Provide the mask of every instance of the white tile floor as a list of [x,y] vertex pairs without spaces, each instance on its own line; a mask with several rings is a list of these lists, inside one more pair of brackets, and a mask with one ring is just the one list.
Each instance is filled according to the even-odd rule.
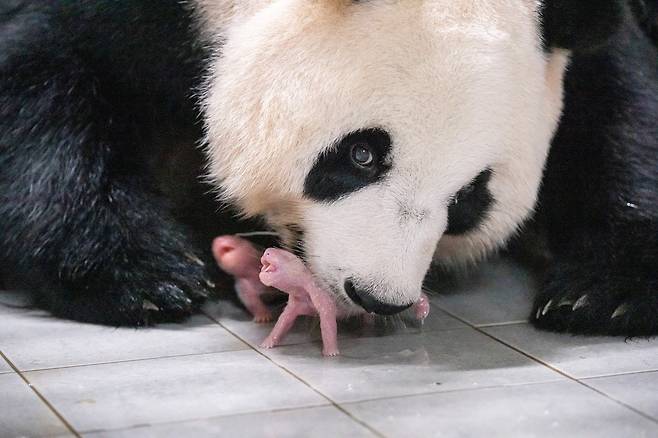
[[340,327],[341,357],[328,359],[320,356],[319,329],[311,320],[299,324],[282,348],[264,351],[256,347],[272,326],[254,325],[242,311],[227,302],[213,304],[186,324],[140,330],[107,328],[53,319],[42,312],[17,308],[21,295],[0,292],[0,437],[39,436],[143,437],[213,436],[240,437],[403,437],[414,436],[461,437],[590,437],[658,437],[658,341],[626,341],[620,338],[586,338],[537,332],[525,322],[533,290],[533,279],[519,267],[503,262],[492,262],[464,280],[437,283],[445,295],[434,296],[432,313],[422,330],[399,318],[378,321],[373,328],[349,321]]

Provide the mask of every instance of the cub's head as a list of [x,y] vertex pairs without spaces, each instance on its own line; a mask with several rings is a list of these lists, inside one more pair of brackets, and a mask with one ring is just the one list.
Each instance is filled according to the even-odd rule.
[[221,52],[213,62],[205,102],[209,172],[224,197],[237,204],[246,215],[263,215],[291,247],[300,251],[319,281],[347,305],[383,314],[394,314],[418,300],[422,281],[433,259],[446,264],[475,260],[505,241],[533,210],[551,137],[558,123],[562,99],[562,79],[567,57],[563,51],[546,50],[539,12],[550,13],[546,6],[530,0],[368,0],[277,0],[251,3],[243,12],[214,11],[223,25]]

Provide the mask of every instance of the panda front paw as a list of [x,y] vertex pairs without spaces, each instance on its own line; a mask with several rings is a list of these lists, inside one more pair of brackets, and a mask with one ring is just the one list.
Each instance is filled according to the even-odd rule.
[[530,321],[539,328],[552,331],[591,335],[619,335],[633,337],[658,335],[658,283],[654,273],[627,274],[601,269],[584,268],[577,262],[559,264],[553,267],[545,279],[543,287],[535,301]]
[[[115,326],[147,326],[159,323],[182,321],[197,311],[214,289],[214,285],[208,278],[203,267],[184,258],[173,264],[158,266],[158,272],[149,271],[142,266],[126,270],[113,269],[109,278],[106,274],[90,279],[78,279],[73,282],[66,281],[62,284],[46,284],[47,293],[42,294],[39,304],[58,316],[83,322]],[[168,274],[163,271],[164,267],[170,268]]]
[[[111,302],[109,307],[116,310],[106,323],[122,325],[150,325],[158,323],[182,321],[197,311],[215,289],[214,265],[211,261],[210,253],[205,254],[197,249],[192,239],[175,221],[160,217],[158,225],[141,234],[127,250],[114,254],[122,257],[109,272],[105,272],[105,277],[110,279],[108,285],[100,285],[99,289],[105,288],[109,291],[118,291],[122,301],[118,306]],[[126,308],[121,303],[128,303]]]
[[33,287],[37,305],[50,311],[57,316],[84,322],[116,326],[142,326],[165,322],[176,322],[184,320],[198,310],[215,288],[211,272],[212,264],[208,263],[189,245],[182,234],[162,233],[159,237],[137,240],[123,246],[100,259],[91,254],[85,254],[84,258],[92,268],[86,271],[78,265],[68,269],[60,267],[57,275],[46,275],[35,280]]
[[215,287],[206,271],[204,262],[190,253],[169,266],[169,272],[153,277],[145,277],[141,287],[134,289],[137,293],[136,301],[141,303],[141,313],[129,324],[140,325],[147,325],[165,322],[177,322],[185,319],[197,311],[210,295]]

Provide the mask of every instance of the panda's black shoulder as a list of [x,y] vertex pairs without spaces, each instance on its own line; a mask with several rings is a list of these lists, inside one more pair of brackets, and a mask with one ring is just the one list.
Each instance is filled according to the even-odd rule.
[[544,42],[547,48],[561,48],[573,50],[584,50],[598,47],[606,43],[623,21],[626,10],[626,0],[543,0],[541,8],[541,25]]
[[643,29],[653,42],[658,45],[658,1],[654,0],[632,0],[631,5],[636,16]]
[[147,95],[166,88],[171,95],[184,94],[194,87],[202,74],[203,64],[207,54],[201,40],[195,12],[188,3],[175,0],[75,0],[53,2],[46,2],[39,0],[3,0],[0,7],[0,42],[0,65],[27,59],[72,55],[81,60],[92,70],[109,83],[116,85],[117,89],[127,89],[138,90]]
[[554,137],[546,168],[540,200],[541,211],[547,215],[552,235],[564,247],[580,233],[579,228],[573,224],[594,223],[611,230],[623,223],[629,214],[655,220],[658,210],[658,199],[655,188],[658,184],[658,132],[655,122],[658,117],[658,50],[636,16],[627,12],[621,24],[609,41],[597,49],[574,53],[565,77],[564,88],[564,108],[559,127]]

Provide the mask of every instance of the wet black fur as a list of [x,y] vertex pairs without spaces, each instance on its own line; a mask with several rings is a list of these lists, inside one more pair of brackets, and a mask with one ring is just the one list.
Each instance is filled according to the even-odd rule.
[[201,265],[207,260],[205,235],[219,232],[207,224],[221,224],[213,215],[217,207],[202,195],[208,188],[198,184],[200,158],[193,145],[201,133],[193,94],[207,56],[193,25],[192,18],[181,2],[156,0],[82,1],[5,0],[0,6],[0,268],[7,283],[32,290],[36,304],[62,317],[99,323],[137,325],[181,319],[192,313],[210,292],[212,270]]
[[[552,258],[531,318],[536,326],[552,330],[591,334],[616,334],[634,336],[658,334],[658,53],[649,36],[648,28],[642,29],[624,4],[618,28],[607,37],[598,38],[591,46],[575,51],[566,79],[565,111],[550,152],[539,203],[538,223],[546,230]],[[616,3],[596,1],[600,11],[617,8],[601,3]],[[559,30],[551,33],[561,35],[561,42],[568,42],[568,37]]]
[[652,40],[654,44],[658,44],[658,0],[632,0],[633,9],[641,26],[646,33]]
[[541,22],[543,29],[543,35],[546,48],[560,48],[576,50],[591,50],[605,44],[613,35],[612,29],[617,28],[623,19],[625,10],[623,0],[545,0],[542,5],[541,12]]

